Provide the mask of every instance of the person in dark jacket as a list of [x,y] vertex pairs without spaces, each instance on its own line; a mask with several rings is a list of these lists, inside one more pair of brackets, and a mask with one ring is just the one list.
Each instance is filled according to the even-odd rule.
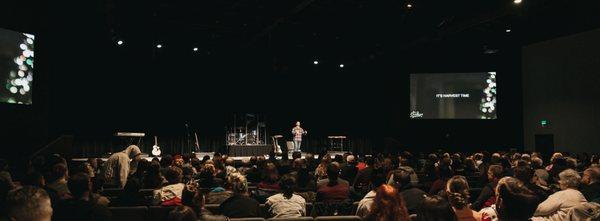
[[369,191],[368,185],[369,185],[370,180],[375,165],[375,161],[372,157],[368,157],[365,161],[366,165],[366,168],[359,170],[354,180],[352,183],[354,187],[357,192],[363,192],[365,193]]
[[142,187],[142,183],[139,179],[134,177],[130,177],[127,182],[123,190],[119,195],[117,199],[112,201],[110,205],[113,206],[144,206],[148,204],[148,203],[143,194],[139,192]]
[[410,214],[415,214],[419,205],[421,204],[424,198],[425,192],[411,184],[411,175],[409,171],[397,170],[394,174],[394,185],[400,192],[400,194],[404,200],[406,208]]
[[234,195],[226,200],[220,204],[220,210],[222,214],[230,218],[237,218],[256,217],[260,216],[259,202],[249,197],[248,190],[248,184],[245,177],[238,173],[234,173],[227,178],[229,179],[233,189]]
[[489,207],[495,203],[495,191],[498,181],[503,175],[503,170],[502,166],[498,165],[491,165],[488,169],[487,173],[489,182],[482,190],[478,197],[471,206],[473,210],[478,211],[485,207]]
[[[348,155],[346,158],[346,164],[342,167],[340,177],[341,178],[348,181],[353,182],[358,172],[358,168],[356,166],[356,160],[354,156],[352,155]],[[350,183],[350,185],[353,185],[353,183]]]
[[107,207],[96,203],[96,199],[94,199],[91,190],[91,182],[89,176],[84,173],[78,173],[71,177],[67,183],[73,197],[74,198],[58,202],[54,208],[54,212],[52,220],[56,220],[67,221],[71,220],[75,221],[84,220],[94,220],[96,221],[111,220],[111,214]]
[[588,201],[591,201],[596,200],[600,198],[600,166],[592,166],[584,171],[582,181],[583,187],[580,188],[582,193]]
[[515,178],[519,179],[523,183],[525,187],[533,192],[537,197],[540,201],[547,199],[550,194],[547,190],[537,185],[533,182],[534,172],[529,166],[518,166],[513,169]]

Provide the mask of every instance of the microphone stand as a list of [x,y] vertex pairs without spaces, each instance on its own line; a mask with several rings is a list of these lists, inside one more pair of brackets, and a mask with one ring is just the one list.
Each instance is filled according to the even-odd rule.
[[[190,135],[189,126],[187,122],[185,123],[186,131],[186,149],[191,150],[190,145]],[[183,151],[183,146],[182,144],[181,150],[181,154],[185,153]]]

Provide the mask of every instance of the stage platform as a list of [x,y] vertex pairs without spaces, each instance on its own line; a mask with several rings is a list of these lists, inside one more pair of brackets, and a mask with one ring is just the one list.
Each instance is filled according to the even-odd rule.
[[233,157],[254,156],[267,155],[271,152],[273,151],[273,145],[231,145],[227,146],[228,151],[228,155]]
[[[215,152],[201,152],[199,153],[195,153],[197,158],[202,159],[203,157],[208,155],[209,157],[213,158]],[[234,159],[236,161],[249,161],[251,157],[252,156],[231,156],[230,158]],[[73,158],[72,161],[75,162],[85,162],[89,159],[87,158]],[[342,152],[330,151],[329,154],[333,156],[338,155],[342,155],[346,152]],[[147,156],[148,155],[143,155],[143,156],[146,160],[151,161],[153,157]],[[303,152],[301,153],[302,159],[305,159],[307,153]],[[288,158],[292,160],[292,153],[288,153]],[[267,155],[261,155],[268,159],[270,157]],[[317,154],[312,155],[316,158],[320,156]],[[276,156],[277,159],[281,159],[283,157],[279,156]],[[108,160],[106,159],[108,158],[100,158],[104,161]],[[159,159],[162,157],[158,157]]]

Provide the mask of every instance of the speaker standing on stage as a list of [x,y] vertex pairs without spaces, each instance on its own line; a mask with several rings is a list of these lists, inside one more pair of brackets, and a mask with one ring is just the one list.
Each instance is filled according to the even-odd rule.
[[301,151],[300,148],[302,140],[302,136],[306,134],[308,132],[304,130],[304,129],[300,127],[300,122],[298,121],[297,120],[296,125],[292,130],[292,133],[294,137],[293,139],[294,145],[294,152],[299,152]]

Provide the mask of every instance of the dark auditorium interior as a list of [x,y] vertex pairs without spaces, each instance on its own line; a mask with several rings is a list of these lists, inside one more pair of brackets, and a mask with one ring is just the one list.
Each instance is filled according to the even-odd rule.
[[27,1],[5,0],[0,5],[0,116],[5,117],[0,126],[0,221],[100,220],[125,221],[560,221],[600,220],[600,37],[600,0],[219,0],[103,0]]

